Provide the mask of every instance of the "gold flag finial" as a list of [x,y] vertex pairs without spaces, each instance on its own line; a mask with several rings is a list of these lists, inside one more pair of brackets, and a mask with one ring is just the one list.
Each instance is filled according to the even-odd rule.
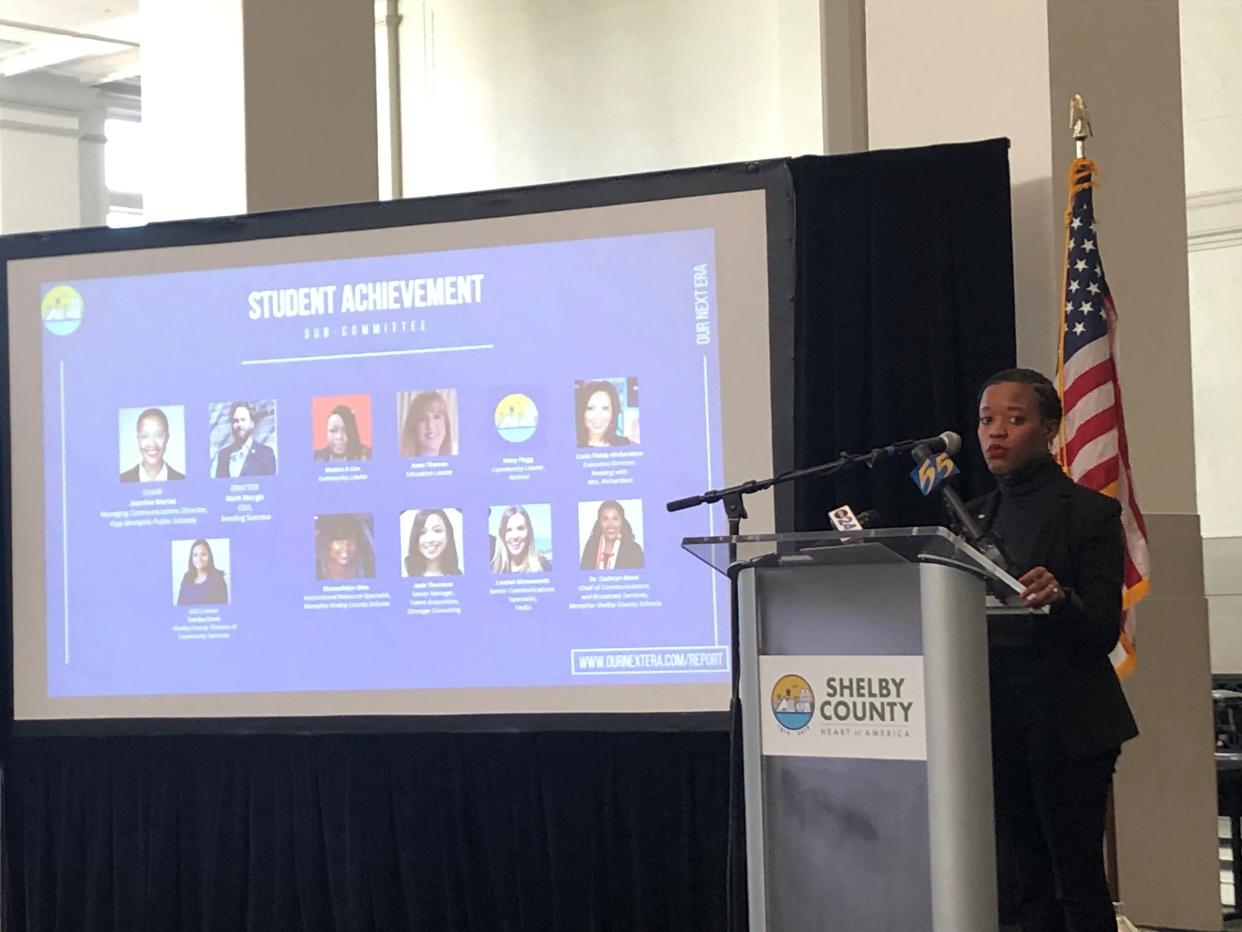
[[1091,125],[1089,112],[1081,95],[1076,94],[1071,97],[1070,108],[1070,125],[1072,137],[1075,141],[1076,151],[1076,158],[1084,158],[1084,141],[1093,135]]

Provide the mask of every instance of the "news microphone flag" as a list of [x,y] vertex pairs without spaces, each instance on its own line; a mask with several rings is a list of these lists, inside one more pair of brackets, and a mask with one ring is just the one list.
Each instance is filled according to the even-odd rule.
[[1093,207],[1095,161],[1076,158],[1070,169],[1069,205],[1066,212],[1066,258],[1058,343],[1057,386],[1063,401],[1063,418],[1056,446],[1057,459],[1073,481],[1116,498],[1121,505],[1125,547],[1122,632],[1111,656],[1119,677],[1132,672],[1137,658],[1133,606],[1149,593],[1150,565],[1145,524],[1134,493],[1116,359],[1117,313],[1102,267]]
[[928,495],[944,481],[959,472],[957,466],[947,453],[940,453],[924,457],[912,471],[910,475],[912,479],[924,496]]

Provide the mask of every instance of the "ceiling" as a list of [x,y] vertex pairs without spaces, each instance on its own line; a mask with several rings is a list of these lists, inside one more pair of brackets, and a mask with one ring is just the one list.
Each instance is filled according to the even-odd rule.
[[0,4],[0,77],[41,72],[73,77],[87,85],[135,79],[140,74],[139,27],[139,0],[3,0]]

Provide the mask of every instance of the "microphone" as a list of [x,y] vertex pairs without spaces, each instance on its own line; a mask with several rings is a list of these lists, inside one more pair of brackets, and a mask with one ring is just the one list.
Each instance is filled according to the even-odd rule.
[[950,457],[961,449],[961,437],[954,432],[946,431],[937,437],[919,442],[909,450],[918,464],[911,476],[925,496],[938,487],[943,500],[960,526],[963,536],[986,557],[1001,568],[1008,571],[1009,560],[1000,543],[984,533],[954,488],[945,481],[958,471]]
[[884,447],[881,451],[888,455],[895,455],[909,452],[918,460],[923,460],[933,455],[941,453],[952,456],[959,452],[961,448],[961,436],[951,431],[946,431],[934,437],[915,440],[904,441]]
[[834,528],[838,531],[854,531],[876,526],[882,520],[879,510],[870,509],[856,515],[849,505],[843,505],[829,513],[829,518]]
[[857,515],[856,520],[863,528],[875,528],[880,526],[884,520],[882,513],[876,509],[869,509]]

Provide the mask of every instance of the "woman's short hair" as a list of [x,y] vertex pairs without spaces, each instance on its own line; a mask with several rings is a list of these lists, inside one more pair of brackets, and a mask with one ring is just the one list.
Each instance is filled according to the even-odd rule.
[[141,430],[141,423],[145,420],[156,420],[160,422],[165,433],[169,433],[169,423],[166,415],[161,408],[152,408],[143,409],[136,421],[136,430]]
[[444,525],[446,537],[445,547],[440,560],[440,571],[446,575],[456,575],[460,573],[459,558],[453,525],[444,509],[421,509],[416,513],[410,532],[404,564],[408,576],[422,576],[427,570],[427,561],[417,544],[430,516],[439,516]]
[[352,409],[341,403],[330,411],[328,420],[333,415],[339,416],[343,423],[347,438],[346,456],[350,458],[358,458],[362,452],[362,446],[356,417]]
[[999,372],[990,377],[981,385],[976,402],[976,408],[981,402],[984,391],[990,386],[1003,383],[1017,383],[1031,386],[1035,394],[1040,414],[1043,420],[1053,422],[1061,421],[1063,414],[1061,399],[1054,384],[1043,373],[1027,368],[1010,368]]
[[443,456],[452,454],[452,426],[447,402],[438,391],[420,391],[408,403],[402,439],[402,456],[415,456],[418,452],[418,423],[423,413],[437,404],[444,414],[445,434],[438,454]]
[[610,382],[602,380],[595,380],[584,383],[576,391],[576,429],[578,446],[583,447],[589,445],[589,437],[584,421],[585,412],[592,395],[603,392],[608,396],[612,409],[612,417],[603,434],[604,443],[611,444],[618,438],[617,424],[621,409],[620,397],[616,387]]

